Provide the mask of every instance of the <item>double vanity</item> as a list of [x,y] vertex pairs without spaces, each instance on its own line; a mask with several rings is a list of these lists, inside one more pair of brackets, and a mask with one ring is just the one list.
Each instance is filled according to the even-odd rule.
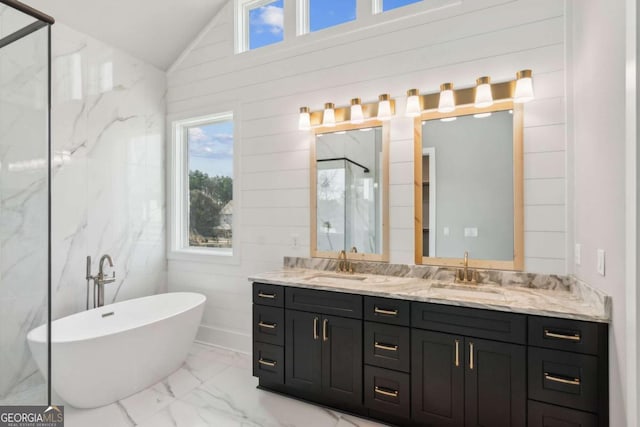
[[513,273],[489,277],[489,272],[480,272],[481,283],[477,285],[455,284],[451,271],[424,266],[398,267],[401,276],[357,273],[374,263],[357,263],[354,274],[336,273],[332,262],[323,262],[321,267],[327,269],[291,268],[253,276],[253,372],[262,388],[397,425],[443,426],[540,427],[564,426],[597,427],[608,426],[608,338],[609,300],[584,284],[569,279]]

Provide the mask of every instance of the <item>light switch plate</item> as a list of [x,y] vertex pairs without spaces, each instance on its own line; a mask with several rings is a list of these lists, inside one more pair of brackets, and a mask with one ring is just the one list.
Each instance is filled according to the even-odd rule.
[[597,271],[599,275],[605,276],[605,251],[602,249],[598,249],[597,252]]
[[450,235],[450,231],[449,227],[444,227],[443,232],[444,236],[448,236]]
[[575,244],[574,257],[574,261],[576,265],[580,265],[581,263],[581,244],[577,243]]

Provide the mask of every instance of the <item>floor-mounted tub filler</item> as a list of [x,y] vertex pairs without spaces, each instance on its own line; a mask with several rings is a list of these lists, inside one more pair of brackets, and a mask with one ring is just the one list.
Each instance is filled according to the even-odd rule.
[[[179,368],[186,358],[194,340],[202,317],[206,296],[195,293],[166,293],[125,301],[74,314],[52,322],[52,388],[65,403],[78,408],[93,408],[109,404],[142,390],[161,380]],[[46,324],[31,330],[27,337],[30,349],[41,372],[46,376],[47,368],[47,335]]]

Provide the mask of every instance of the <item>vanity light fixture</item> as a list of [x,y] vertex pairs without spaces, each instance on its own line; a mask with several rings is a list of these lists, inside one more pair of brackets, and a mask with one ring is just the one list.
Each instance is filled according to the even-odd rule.
[[516,84],[514,98],[513,102],[518,103],[525,103],[530,101],[534,99],[534,95],[532,79],[532,72],[530,69],[527,69],[516,72]]
[[407,96],[406,111],[405,113],[407,117],[416,117],[420,115],[422,110],[420,104],[419,89],[411,89],[407,91]]
[[477,79],[476,81],[475,98],[475,102],[474,106],[477,108],[483,108],[490,107],[493,103],[493,98],[491,86],[490,81],[490,77],[484,76]]
[[360,124],[364,122],[364,117],[360,98],[351,98],[350,116],[350,120],[352,124]]
[[303,130],[306,131],[311,129],[311,126],[310,111],[308,107],[300,107],[299,120],[299,130]]
[[378,112],[377,119],[382,121],[386,121],[391,119],[392,115],[391,111],[390,96],[389,94],[379,94]]
[[455,111],[455,100],[452,83],[443,83],[440,87],[440,95],[438,107],[438,112],[443,113],[447,113]]
[[332,127],[336,126],[335,111],[335,105],[332,103],[325,103],[324,108],[323,118],[322,125],[328,127]]

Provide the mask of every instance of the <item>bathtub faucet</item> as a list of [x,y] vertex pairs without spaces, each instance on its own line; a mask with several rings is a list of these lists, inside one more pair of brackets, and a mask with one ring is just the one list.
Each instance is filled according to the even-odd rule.
[[[115,282],[116,281],[115,270],[110,277],[105,276],[104,269],[104,264],[106,260],[111,268],[113,266],[113,262],[111,256],[105,253],[101,258],[99,264],[99,271],[97,276],[91,276],[91,258],[87,256],[87,286],[89,286],[89,281],[93,279],[94,285],[94,308],[104,306],[104,285]],[[95,300],[97,295],[97,301]]]

